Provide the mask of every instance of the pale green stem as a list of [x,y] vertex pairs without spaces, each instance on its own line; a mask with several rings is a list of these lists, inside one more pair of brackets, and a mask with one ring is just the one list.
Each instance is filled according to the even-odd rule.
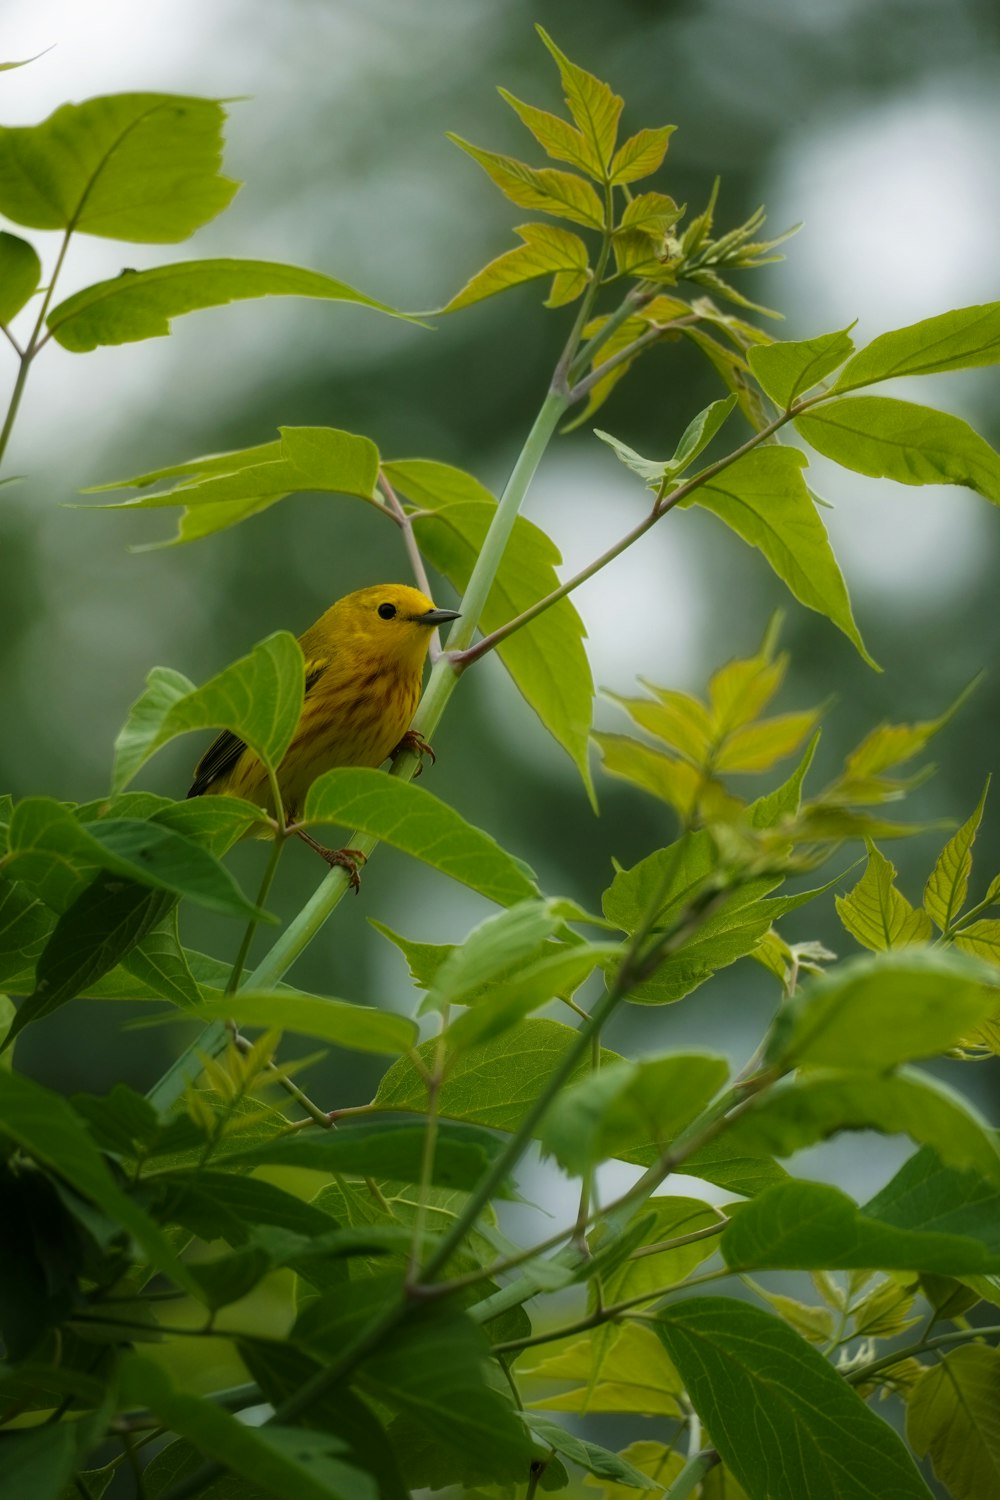
[[1000,1326],[992,1325],[957,1330],[921,1340],[880,1358],[873,1362],[850,1372],[846,1377],[848,1383],[853,1385],[862,1384],[881,1371],[927,1350],[954,1344],[961,1344],[971,1342],[981,1337],[1000,1335]]
[[713,1449],[706,1449],[690,1457],[679,1474],[662,1496],[662,1500],[686,1500],[709,1471],[720,1462],[719,1454]]

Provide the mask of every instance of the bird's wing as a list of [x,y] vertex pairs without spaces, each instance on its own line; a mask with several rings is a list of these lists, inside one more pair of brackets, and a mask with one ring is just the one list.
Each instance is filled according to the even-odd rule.
[[[234,768],[247,747],[246,742],[227,729],[219,734],[209,747],[196,766],[192,784],[187,794],[188,799],[210,792],[212,786]],[[305,683],[306,698],[329,664],[329,658],[316,658],[306,662]]]

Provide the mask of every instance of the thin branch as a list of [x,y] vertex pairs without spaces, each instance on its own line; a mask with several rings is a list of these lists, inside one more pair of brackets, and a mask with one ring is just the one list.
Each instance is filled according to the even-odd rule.
[[863,1384],[881,1371],[928,1350],[953,1344],[968,1343],[982,1337],[1000,1335],[1000,1324],[958,1330],[923,1339],[878,1359],[847,1374],[845,1378],[850,1385]]
[[701,321],[699,313],[691,314],[663,324],[654,323],[642,334],[620,349],[573,386],[569,392],[570,398],[574,403],[586,396],[596,385],[617,367],[634,358],[645,348],[673,329],[686,327]]
[[721,1462],[720,1456],[714,1448],[706,1448],[689,1457],[683,1468],[663,1495],[661,1500],[685,1500],[710,1470]]
[[[429,599],[433,596],[425,566],[416,539],[411,520],[384,471],[381,467],[378,476],[378,485],[387,500],[387,512],[395,521],[402,533],[405,547],[417,585]],[[431,659],[435,659],[440,650],[438,632],[435,628],[432,637],[435,648]]]
[[24,352],[21,346],[9,329],[6,324],[0,324],[0,330],[12,346],[19,357],[23,359]]

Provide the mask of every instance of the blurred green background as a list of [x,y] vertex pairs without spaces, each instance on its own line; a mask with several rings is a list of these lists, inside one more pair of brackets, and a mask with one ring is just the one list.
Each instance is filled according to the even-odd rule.
[[[670,3],[464,0],[149,1],[143,4],[6,0],[1,34],[7,58],[55,49],[0,81],[0,120],[33,123],[66,100],[147,87],[232,98],[226,170],[246,183],[231,210],[181,248],[76,242],[64,292],[120,270],[215,254],[286,260],[323,270],[404,308],[440,306],[481,263],[515,244],[509,226],[524,219],[443,136],[449,128],[479,144],[528,156],[534,147],[493,86],[558,109],[558,78],[531,25],[540,20],[563,48],[626,96],[625,130],[671,122],[679,126],[657,185],[698,210],[721,173],[720,228],[766,203],[772,232],[803,219],[785,262],[741,282],[749,294],[785,310],[784,336],[805,338],[858,320],[859,340],[951,307],[995,299],[1000,204],[995,179],[1000,11],[987,0],[674,1]],[[281,299],[181,318],[171,338],[74,357],[51,345],[34,368],[6,469],[27,477],[0,500],[0,788],[85,800],[107,789],[113,739],[150,666],[160,662],[201,681],[276,627],[300,631],[337,596],[367,583],[409,578],[396,533],[363,504],[300,496],[222,536],[174,550],[129,551],[171,534],[170,512],[125,516],[71,507],[83,487],[212,451],[269,441],[279,424],[326,423],[371,435],[388,457],[440,457],[500,488],[538,405],[572,312],[544,312],[537,286],[506,295],[424,331],[351,308]],[[955,488],[905,489],[840,473],[817,460],[813,476],[866,640],[885,673],[873,675],[834,628],[789,599],[761,560],[704,515],[680,513],[578,594],[599,685],[628,693],[636,675],[696,692],[722,660],[753,651],[775,606],[787,608],[783,639],[794,659],[780,707],[804,707],[831,697],[815,785],[876,721],[936,716],[997,653],[1000,519],[979,497]],[[673,835],[672,815],[597,772],[601,814],[595,819],[572,769],[490,660],[466,679],[434,741],[439,760],[423,781],[537,868],[544,887],[595,906],[617,858],[628,865]],[[385,850],[293,975],[318,991],[409,1010],[414,999],[400,956],[366,925],[370,915],[423,940],[456,939],[486,912],[483,902]],[[547,458],[526,512],[553,534],[570,566],[580,566],[642,514],[642,489],[586,429],[559,441]],[[182,1040],[179,1031],[120,1031],[105,1007],[76,1003],[19,1040],[20,1065],[61,1090],[150,1084]],[[746,960],[675,1008],[632,1010],[615,1023],[608,1044],[637,1052],[702,1044],[744,1059],[775,1003],[774,982]],[[647,453],[664,453],[694,412],[721,393],[713,375],[684,344],[657,351],[616,392],[599,423]],[[940,770],[909,807],[913,819],[964,819],[993,764],[1000,685],[994,672],[932,749]],[[910,1148],[847,1136],[799,1163],[864,1195],[879,1185]],[[910,382],[909,399],[943,404],[1000,442],[995,369]],[[380,1068],[369,1059],[329,1066],[316,1091],[333,1105],[368,1098]],[[273,904],[286,917],[304,901],[323,869],[298,846],[286,858]],[[159,757],[140,784],[181,797],[201,742],[185,741]],[[916,900],[943,836],[937,832],[892,848],[906,894]],[[853,951],[828,902],[791,917],[786,935]],[[976,849],[980,885],[1000,867],[1000,814],[993,805]],[[188,941],[231,956],[240,932],[191,917]],[[254,889],[265,850],[259,843],[233,851],[236,874]],[[958,1085],[983,1097],[991,1068],[955,1068]],[[611,704],[598,702],[599,722],[624,728]],[[49,259],[55,236],[31,233]]]

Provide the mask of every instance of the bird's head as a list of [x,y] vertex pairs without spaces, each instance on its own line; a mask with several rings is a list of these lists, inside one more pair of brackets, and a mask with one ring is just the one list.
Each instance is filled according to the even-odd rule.
[[337,626],[382,659],[412,666],[422,665],[429,645],[433,628],[459,617],[459,611],[437,608],[425,594],[413,587],[397,584],[384,584],[359,590],[342,598],[333,607]]

